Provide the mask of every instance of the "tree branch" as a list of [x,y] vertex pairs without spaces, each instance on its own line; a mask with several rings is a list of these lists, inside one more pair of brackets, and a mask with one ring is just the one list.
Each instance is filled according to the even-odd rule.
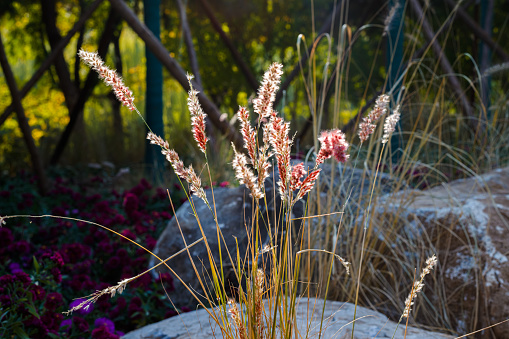
[[[169,56],[168,52],[159,40],[154,37],[154,36],[143,23],[141,23],[133,11],[121,0],[109,0],[112,6],[123,18],[146,44],[151,51],[161,62],[187,92],[189,89],[186,73],[176,60]],[[214,103],[206,96],[201,86],[194,84],[195,88],[201,92],[197,95],[204,110],[216,128],[217,128],[233,142],[239,148],[243,148],[243,141],[241,135],[229,123],[226,119],[221,119],[221,113]]]
[[12,104],[16,112],[19,127],[23,135],[24,140],[30,155],[40,193],[43,195],[47,194],[48,186],[47,179],[44,172],[43,165],[36,146],[31,134],[31,130],[22,105],[20,92],[19,91],[13,74],[7,58],[1,36],[0,34],[0,62],[12,99]]
[[209,19],[213,27],[219,35],[223,42],[229,50],[232,56],[232,57],[239,67],[239,68],[244,75],[248,83],[253,90],[256,91],[258,90],[259,84],[248,65],[245,63],[237,49],[234,46],[231,40],[221,27],[221,25],[215,16],[210,6],[206,0],[199,0],[204,10],[206,15]]
[[[292,71],[285,77],[285,81],[282,83],[278,92],[275,99],[274,106],[282,99],[283,93],[289,86],[295,77],[299,74],[300,70],[300,65],[305,63],[308,59],[314,45],[314,41],[313,43],[308,49],[307,53],[304,53],[301,58],[293,67]],[[317,35],[319,37],[324,34],[330,31],[332,27],[334,19],[340,12],[341,8],[341,0],[340,0],[336,7],[335,11],[331,12],[331,13],[322,26],[320,30]]]
[[[456,13],[457,17],[463,21],[473,33],[485,43],[501,58],[506,62],[509,61],[509,56],[490,36],[487,32],[478,25],[476,21],[472,19],[464,9],[458,6]],[[451,0],[445,0],[446,3],[453,8],[454,8],[458,5]]]
[[[78,89],[72,81],[67,63],[61,50],[57,55],[54,63],[57,75],[60,83],[59,86],[62,91],[63,92],[66,104],[70,112],[75,104],[78,96]],[[41,0],[42,20],[46,29],[46,34],[52,50],[63,39],[56,25],[57,17],[55,0]]]
[[418,18],[422,18],[422,30],[425,37],[431,45],[432,49],[442,68],[447,75],[447,80],[458,98],[461,106],[466,117],[469,118],[469,124],[475,131],[478,127],[482,129],[484,127],[475,123],[476,117],[470,104],[465,94],[462,90],[460,83],[450,63],[444,53],[440,45],[436,39],[436,35],[433,31],[430,25],[426,19],[422,8],[417,0],[410,0],[410,4]]
[[[42,76],[45,72],[53,63],[56,58],[67,45],[75,34],[83,27],[85,23],[104,0],[97,0],[92,4],[90,5],[83,15],[75,24],[65,37],[52,49],[50,54],[44,61],[39,68],[26,83],[19,92],[21,99],[23,99]],[[14,110],[13,102],[5,110],[0,117],[0,127],[3,124]]]
[[[96,73],[91,69],[88,74],[83,87],[79,92],[79,94],[75,104],[70,111],[70,119],[61,136],[57,144],[50,160],[50,164],[54,165],[58,163],[68,142],[79,116],[83,111],[84,105],[92,93],[94,88],[99,81]],[[104,60],[109,44],[114,39],[115,28],[120,21],[120,17],[111,9],[109,16],[106,22],[104,30],[99,42],[98,51],[99,56]]]
[[184,40],[186,45],[189,59],[192,72],[195,78],[197,83],[203,88],[203,84],[201,78],[197,57],[192,38],[191,30],[187,19],[186,8],[182,2],[182,0],[176,0],[177,5],[179,9],[179,11]]

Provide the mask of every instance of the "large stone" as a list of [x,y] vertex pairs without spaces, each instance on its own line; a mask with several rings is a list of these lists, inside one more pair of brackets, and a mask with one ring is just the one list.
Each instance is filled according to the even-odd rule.
[[[247,241],[247,233],[245,229],[249,228],[253,205],[252,200],[247,190],[243,186],[235,188],[215,188],[213,200],[211,189],[205,191],[212,208],[214,200],[218,218],[218,224],[227,246],[233,257],[236,257],[236,246],[238,242],[241,253],[245,252]],[[180,207],[159,238],[153,252],[163,259],[167,258],[185,247],[180,231],[181,230],[188,245],[201,238],[202,234],[191,205],[188,200]],[[216,223],[212,213],[209,208],[200,198],[193,198],[196,213],[198,217],[205,236],[211,249],[215,263],[219,264],[220,260],[219,255]],[[203,292],[196,274],[191,264],[188,254],[184,252],[167,262],[169,265],[190,288],[199,293]],[[206,248],[203,241],[189,250],[198,271],[206,284],[210,283],[210,276],[205,273],[210,267]],[[175,305],[192,307],[198,303],[192,295],[179,280],[174,279],[175,290],[170,292],[170,296]],[[223,244],[222,253],[224,265],[227,269],[231,264]],[[160,261],[153,257],[148,261],[151,268]]]
[[[128,333],[121,338],[128,339],[156,338],[161,339],[196,339],[223,338],[219,327],[204,309],[182,314],[144,327]],[[357,339],[380,338],[393,338],[400,339],[405,338],[405,325],[404,321],[399,326],[381,313],[359,306],[356,312],[356,319],[353,338]],[[352,323],[354,311],[354,305],[349,303],[327,301],[323,314],[322,338],[351,339]],[[323,300],[314,298],[308,299],[303,298],[298,300],[296,310],[296,321],[298,330],[302,338],[319,338],[320,324],[322,318]],[[406,339],[449,339],[454,337],[441,333],[428,331],[409,326],[406,330]]]
[[[214,188],[214,195],[219,226],[230,252],[235,255],[237,243],[242,257],[248,242],[247,231],[251,222],[253,210],[253,202],[244,186],[234,188]],[[373,179],[369,172],[336,165],[334,179],[331,181],[331,173],[334,165],[322,164],[321,183],[322,206],[326,205],[327,190],[334,190],[335,203],[330,206],[330,212],[337,211],[350,193],[351,201],[357,201],[358,197],[369,193],[370,183]],[[188,245],[203,236],[202,235],[190,203],[186,201],[179,209],[160,236],[153,252],[164,260],[185,247],[179,228],[179,224]],[[215,263],[219,263],[216,223],[211,212],[201,199],[194,198],[195,208],[205,235],[208,240]],[[185,283],[199,294],[203,292],[196,274],[186,252],[167,262]],[[268,208],[268,211],[262,210],[260,214],[264,216],[269,215],[269,220],[278,220],[281,202],[276,185],[270,176],[266,182],[267,207],[261,200],[260,208]],[[198,303],[180,281],[174,279],[175,291],[170,293],[171,300],[177,305],[194,307]],[[201,243],[192,248],[190,252],[201,276],[206,277],[209,267],[205,244]],[[378,177],[383,191],[388,191],[394,186],[390,176],[380,173]],[[298,218],[303,216],[306,198],[296,203],[292,211],[292,218]],[[223,261],[227,274],[232,265],[223,246]],[[262,234],[262,239],[266,239],[267,229],[262,220],[260,230]],[[209,188],[206,192],[208,201],[212,204],[212,193]],[[150,268],[159,262],[153,256],[149,263]],[[300,226],[301,220],[295,222],[295,231]],[[235,286],[235,280],[232,275],[230,282]],[[210,282],[210,278],[205,278],[204,282]],[[274,202],[274,187],[276,193]],[[293,161],[294,166],[299,162]],[[279,177],[276,170],[275,177]],[[321,213],[328,213],[322,209]],[[158,273],[154,270],[154,276]]]
[[[378,211],[384,214],[384,219],[391,215],[406,224],[406,232],[414,232],[414,236],[426,236],[436,248],[439,261],[437,275],[445,288],[445,296],[432,295],[432,290],[427,290],[426,294],[431,297],[431,301],[446,300],[449,318],[457,333],[464,333],[472,328],[479,329],[491,325],[509,318],[509,268],[508,263],[509,241],[509,166],[480,176],[455,181],[426,191],[412,190],[405,190],[389,196],[378,205]],[[505,323],[477,335],[484,338],[509,338],[509,323]]]

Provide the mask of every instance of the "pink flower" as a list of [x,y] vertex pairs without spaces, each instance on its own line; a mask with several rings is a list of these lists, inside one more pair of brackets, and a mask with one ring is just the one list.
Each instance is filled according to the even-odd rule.
[[400,106],[398,105],[392,114],[386,118],[384,126],[384,134],[382,139],[382,143],[386,143],[389,139],[390,135],[394,132],[395,128],[396,125],[400,118],[400,111],[399,113]]
[[41,317],[42,322],[44,323],[49,330],[58,330],[60,326],[63,319],[63,315],[59,313],[55,313],[50,311],[51,312],[45,312]]
[[121,337],[120,336],[109,331],[109,329],[105,326],[101,326],[94,329],[91,334],[91,338],[94,339],[118,339]]
[[55,264],[58,268],[62,268],[64,266],[64,262],[62,257],[59,253],[55,251],[51,257],[50,258]]
[[[136,239],[136,235],[130,230],[129,229],[125,229],[121,232],[120,232],[122,235],[132,240],[134,240]],[[123,238],[123,241],[127,241],[127,240]]]
[[97,72],[98,72],[99,76],[107,85],[112,87],[116,97],[120,102],[131,110],[135,110],[134,101],[134,97],[132,93],[128,87],[124,85],[122,78],[114,71],[105,66],[104,67],[104,63],[97,53],[87,52],[81,49],[78,54],[82,61]]
[[300,189],[302,183],[299,178],[303,177],[306,173],[303,163],[300,163],[300,164],[293,166],[291,175],[290,186],[290,190],[293,191]]
[[189,166],[189,168],[185,168],[183,163],[180,159],[178,153],[171,149],[169,149],[169,144],[160,137],[151,132],[147,133],[147,139],[153,144],[160,146],[162,149],[161,153],[166,156],[166,158],[170,163],[176,174],[182,179],[186,181],[190,184],[190,188],[191,192],[200,198],[205,202],[208,203],[205,193],[201,185],[201,180],[196,174],[192,166]]
[[269,123],[265,125],[264,134],[264,138],[266,138],[272,147],[273,151],[274,151],[278,167],[279,175],[280,179],[278,183],[281,198],[285,201],[289,198],[289,193],[288,184],[290,180],[290,174],[291,170],[290,161],[290,153],[292,142],[289,137],[289,123],[285,122],[282,118],[276,116],[276,112],[272,112],[271,114]]
[[171,309],[165,313],[164,318],[165,319],[178,315],[177,311],[176,311],[172,309]]
[[279,88],[280,78],[283,73],[282,71],[283,65],[278,63],[273,63],[265,73],[261,85],[259,89],[257,98],[253,100],[254,111],[260,115],[260,118],[269,118],[273,110],[272,107],[275,97],[276,93]]
[[315,168],[333,155],[337,161],[344,163],[348,160],[349,156],[347,152],[349,145],[345,139],[345,135],[340,130],[336,129],[331,131],[323,131],[321,135],[318,140],[320,141],[321,147],[317,156]]
[[369,137],[374,131],[376,127],[375,123],[379,120],[382,115],[386,114],[388,105],[390,100],[388,95],[383,94],[378,97],[375,105],[372,111],[368,115],[368,116],[363,118],[363,122],[359,124],[359,137],[362,142],[366,141]]
[[303,180],[303,181],[299,192],[296,197],[295,201],[297,201],[303,198],[313,187],[315,182],[318,177],[321,170],[322,169],[317,169],[313,171]]
[[238,179],[240,184],[244,184],[250,191],[251,196],[257,199],[263,198],[264,194],[260,189],[256,178],[252,170],[248,168],[247,163],[247,159],[245,155],[237,152],[235,147],[232,142],[232,146],[234,151],[233,167],[235,171],[236,178]]
[[194,89],[191,82],[193,76],[189,74],[187,76],[190,88],[187,101],[188,107],[191,114],[191,120],[193,136],[197,143],[201,151],[205,154],[206,152],[206,144],[208,140],[205,133],[205,114],[200,104],[197,96],[199,92]]
[[87,332],[89,329],[89,325],[87,321],[83,318],[76,316],[74,316],[72,321],[73,325],[73,327],[79,331],[81,333]]
[[239,119],[241,123],[241,128],[240,130],[244,140],[244,146],[248,152],[250,159],[250,163],[254,165],[256,160],[256,147],[257,149],[256,140],[256,133],[253,129],[250,123],[249,118],[249,111],[244,107],[239,107],[237,114]]
[[30,285],[32,281],[29,275],[22,271],[19,271],[14,274],[17,280],[22,283],[25,288],[29,286]]
[[46,291],[40,286],[38,285],[32,284],[30,291],[31,292],[33,296],[33,300],[43,300],[46,295]]

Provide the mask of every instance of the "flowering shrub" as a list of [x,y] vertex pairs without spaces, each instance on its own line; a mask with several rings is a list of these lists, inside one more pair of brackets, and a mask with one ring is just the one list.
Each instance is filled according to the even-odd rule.
[[[173,277],[168,273],[163,274],[160,282],[147,274],[132,282],[130,289],[114,300],[104,296],[86,308],[81,308],[71,316],[61,314],[86,300],[76,298],[100,290],[117,281],[134,275],[147,267],[148,255],[120,237],[112,237],[103,229],[86,223],[67,219],[50,219],[33,218],[29,220],[17,218],[0,228],[0,314],[4,315],[1,320],[0,337],[61,338],[119,338],[121,334],[137,327],[175,315],[176,311],[165,296],[161,281],[168,292],[173,289]],[[94,222],[109,227],[149,249],[153,249],[158,235],[171,217],[167,194],[163,189],[154,190],[144,178],[135,186],[122,193],[111,190],[99,191],[104,179],[96,176],[81,185],[73,185],[69,179],[57,176],[52,190],[46,198],[38,196],[34,182],[27,174],[21,174],[18,178],[0,179],[0,204],[3,214],[51,214],[67,218],[71,217]],[[177,192],[173,196],[183,195]]]

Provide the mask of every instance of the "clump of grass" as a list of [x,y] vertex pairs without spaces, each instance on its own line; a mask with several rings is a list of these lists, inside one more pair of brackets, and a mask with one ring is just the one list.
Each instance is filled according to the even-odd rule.
[[[321,132],[319,139],[320,147],[314,156],[314,165],[310,169],[308,163],[293,164],[290,159],[293,140],[289,135],[289,124],[272,108],[282,73],[282,65],[274,62],[265,74],[257,98],[253,101],[254,111],[258,114],[257,125],[251,125],[249,112],[246,107],[240,107],[237,113],[245,150],[239,151],[232,145],[234,153],[233,166],[237,180],[247,187],[255,203],[252,224],[247,226],[249,241],[247,252],[242,256],[239,249],[226,249],[226,253],[219,253],[219,262],[215,262],[211,247],[202,229],[202,239],[207,249],[211,283],[211,288],[200,278],[206,303],[197,298],[197,302],[207,309],[211,317],[216,321],[225,337],[234,338],[290,338],[296,335],[296,303],[299,296],[314,282],[310,280],[299,280],[303,253],[318,252],[331,256],[329,274],[325,280],[326,292],[322,295],[326,297],[334,265],[334,258],[338,258],[348,274],[351,263],[336,254],[337,236],[332,251],[309,247],[310,243],[306,244],[303,230],[296,229],[290,216],[296,202],[305,198],[315,185],[321,171],[320,165],[333,156],[339,163],[345,163],[350,159],[349,146],[344,133],[337,129]],[[147,136],[151,143],[159,146],[181,181],[187,183],[191,194],[203,200],[209,208],[217,227],[218,217],[215,213],[215,201],[209,202],[203,190],[201,180],[192,166],[186,167],[176,152],[169,148],[169,143],[150,131]],[[207,155],[207,138],[205,133],[204,114],[192,85],[192,76],[188,75],[190,87],[188,105],[191,115],[193,137],[205,157],[205,166],[210,178]],[[277,187],[282,203],[279,216],[271,220],[270,215],[261,213],[263,204],[267,205],[265,179],[269,177],[272,156],[277,167],[278,180]],[[388,114],[389,97],[382,94],[371,112],[359,126],[359,136],[364,143],[376,129],[376,122]],[[384,153],[385,145],[394,131],[399,117],[399,106],[386,118],[379,163]],[[228,296],[223,268],[227,257],[230,261],[237,281],[235,300]],[[124,97],[126,91],[122,82],[109,81],[120,100],[132,110],[137,110],[130,96]],[[80,52],[80,56],[100,70],[100,74],[111,74],[102,68],[103,64],[95,53]],[[99,291],[91,297],[90,302],[99,295],[122,290],[134,277],[104,291]],[[216,227],[219,245],[225,242],[220,228]],[[262,239],[260,230],[264,226],[269,239]],[[365,249],[365,243],[359,250],[361,254],[359,265],[363,264],[362,255]],[[361,267],[357,271],[357,283],[360,287]],[[189,255],[193,269],[199,277],[193,258]],[[371,191],[372,198],[376,180],[375,174]],[[367,222],[364,228],[364,240],[368,226]],[[191,293],[196,297],[193,291],[182,281]],[[419,291],[413,288],[411,297]],[[194,209],[193,199],[190,195],[190,202]],[[306,219],[320,217],[307,215]],[[306,277],[313,277],[308,270]],[[199,217],[195,212],[200,229]],[[422,288],[422,278],[418,287]]]
[[[326,236],[332,235],[327,241],[330,246],[315,246],[317,242],[309,240],[314,223],[310,221],[332,215],[310,215],[310,209],[305,210],[304,227],[297,227],[291,216],[293,208],[298,201],[308,198],[311,191],[317,184],[324,162],[331,158],[345,165],[350,159],[349,150],[351,146],[343,132],[338,129],[322,131],[317,139],[320,145],[317,153],[313,154],[314,164],[304,163],[292,163],[290,155],[293,141],[289,134],[289,124],[274,110],[273,105],[282,73],[282,65],[274,62],[265,74],[257,97],[253,102],[258,124],[252,125],[248,108],[240,107],[237,113],[244,142],[244,150],[238,150],[232,145],[234,154],[233,167],[237,180],[246,186],[255,203],[251,224],[246,226],[249,241],[246,253],[240,253],[239,247],[222,251],[222,245],[226,243],[220,229],[215,200],[209,201],[202,185],[202,179],[190,164],[187,168],[177,152],[169,147],[169,143],[150,131],[147,136],[151,143],[160,147],[182,184],[187,183],[186,195],[195,211],[193,197],[201,199],[207,205],[216,224],[219,261],[215,256],[196,213],[202,237],[178,252],[187,252],[191,266],[200,281],[204,296],[203,301],[171,268],[168,262],[178,253],[164,260],[138,244],[135,244],[161,261],[158,265],[134,277],[122,280],[118,284],[93,293],[84,301],[70,309],[67,314],[89,307],[102,296],[122,293],[128,284],[163,263],[187,289],[218,325],[225,338],[290,338],[302,336],[296,330],[297,322],[296,305],[300,296],[327,298],[333,277],[338,270],[334,262],[337,258],[347,274],[353,269],[352,284],[356,286],[355,305],[359,304],[361,289],[361,276],[366,262],[364,255],[368,253],[371,228],[366,217],[360,230],[361,246],[355,249],[356,255],[350,258],[351,263],[337,254],[341,226],[346,203],[341,210],[339,223]],[[389,115],[389,97],[381,94],[373,109],[359,126],[359,136],[362,146],[377,129],[377,122],[385,118],[381,147],[377,152],[379,166],[385,154],[385,147],[393,132],[400,115],[399,106]],[[112,87],[118,99],[127,107],[141,116],[134,103],[134,98],[129,89],[115,72],[106,67],[96,53],[80,51],[79,55],[85,63],[95,69],[108,85]],[[207,139],[205,131],[204,114],[192,84],[192,76],[188,75],[190,87],[188,105],[191,114],[192,134],[205,159],[205,172],[212,183],[207,153]],[[268,214],[266,181],[273,166],[277,166],[277,190],[282,202],[281,206],[274,206],[281,212],[272,217]],[[202,276],[188,249],[202,240],[206,247],[210,284]],[[302,260],[305,255],[309,258],[316,253],[323,255],[322,271],[316,280],[310,267],[310,261]],[[407,317],[416,294],[422,289],[424,276],[429,272],[432,266],[430,261],[426,272],[412,289],[403,314]],[[227,263],[232,266],[236,282],[235,293],[229,293],[224,268]],[[378,175],[377,167],[370,188],[370,195],[365,211],[370,211]],[[267,240],[261,236],[264,227],[268,236]],[[109,230],[132,242],[136,243],[115,231]]]

